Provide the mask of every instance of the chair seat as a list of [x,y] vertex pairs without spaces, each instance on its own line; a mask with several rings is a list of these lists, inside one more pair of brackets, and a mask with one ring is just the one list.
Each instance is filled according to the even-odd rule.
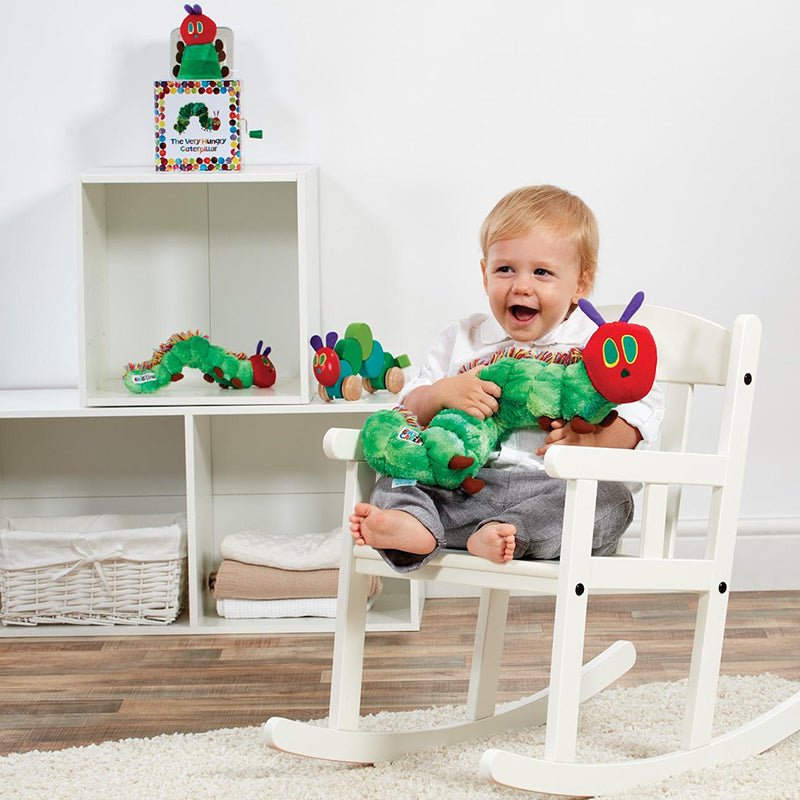
[[[353,551],[356,572],[360,574],[411,580],[429,580],[476,587],[553,594],[561,572],[561,562],[552,560],[516,560],[500,564],[496,564],[463,551],[443,549],[423,567],[408,573],[397,573],[373,548],[355,545]],[[708,591],[717,584],[712,559],[682,559],[678,561],[661,558],[646,559],[622,554],[589,557],[587,574],[582,579],[595,590],[610,588],[622,591],[649,591],[656,585],[663,591],[686,592]]]
[[[422,568],[409,573],[399,573],[386,563],[377,551],[370,547],[355,545],[352,551],[356,561],[356,571],[362,574],[376,575],[413,580],[437,580],[478,586],[502,588],[530,588],[532,581],[547,581],[552,591],[552,582],[557,581],[560,571],[559,561],[517,560],[500,564],[493,563],[460,550],[443,549]],[[447,579],[446,575],[452,575],[452,580]],[[518,583],[519,587],[513,587],[512,583]]]

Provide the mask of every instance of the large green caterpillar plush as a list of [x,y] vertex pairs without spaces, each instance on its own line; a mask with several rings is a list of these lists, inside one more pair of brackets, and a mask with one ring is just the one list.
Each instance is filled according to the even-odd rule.
[[124,384],[132,393],[149,394],[183,378],[183,367],[199,369],[207,382],[217,382],[221,388],[245,389],[252,386],[271,387],[276,381],[276,369],[268,357],[271,347],[262,348],[263,342],[259,341],[254,355],[248,357],[243,353],[234,353],[211,343],[206,335],[191,331],[175,334],[155,350],[151,358],[141,363],[128,363],[123,376]]
[[639,400],[649,392],[654,382],[657,357],[655,342],[648,328],[628,322],[645,298],[640,291],[633,297],[618,322],[606,322],[589,301],[579,300],[579,307],[599,326],[582,351],[576,350],[565,364],[562,359],[537,356],[530,351],[516,349],[500,352],[478,374],[481,379],[496,383],[501,389],[497,412],[482,421],[460,410],[444,409],[435,415],[427,428],[420,427],[407,411],[400,409],[378,411],[366,420],[363,430],[363,446],[366,460],[377,472],[394,477],[447,488],[463,487],[469,493],[480,491],[484,483],[475,476],[489,456],[512,431],[523,428],[551,429],[554,420],[567,420],[576,432],[591,432],[598,426],[610,425],[617,416],[615,405]]

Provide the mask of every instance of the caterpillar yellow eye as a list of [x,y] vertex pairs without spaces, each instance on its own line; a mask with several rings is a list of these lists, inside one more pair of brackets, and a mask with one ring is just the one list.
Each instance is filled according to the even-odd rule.
[[197,32],[200,36],[203,32],[203,26],[202,22],[198,21],[197,26]]
[[624,355],[626,360],[629,364],[633,364],[635,362],[638,355],[638,343],[635,337],[625,334],[622,338],[622,346]]
[[619,363],[620,357],[619,350],[616,344],[612,339],[608,338],[605,341],[603,345],[603,357],[606,368],[613,368]]
[[194,31],[194,25],[191,21],[188,25],[188,31],[189,35],[193,35]]

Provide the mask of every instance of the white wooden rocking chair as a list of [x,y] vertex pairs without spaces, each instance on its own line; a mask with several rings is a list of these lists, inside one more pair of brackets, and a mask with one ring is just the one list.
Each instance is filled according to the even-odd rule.
[[[684,771],[758,754],[800,729],[800,693],[740,729],[712,739],[711,735],[760,338],[760,322],[755,316],[739,316],[731,330],[682,312],[650,306],[638,311],[637,323],[649,326],[659,347],[658,379],[669,392],[661,449],[657,452],[563,447],[550,447],[544,460],[548,474],[568,480],[560,561],[515,561],[498,565],[462,552],[444,551],[417,572],[397,574],[369,547],[352,545],[347,521],[355,502],[368,499],[375,476],[360,456],[359,431],[331,429],[323,444],[328,457],[347,460],[343,523],[344,531],[328,728],[273,717],[264,725],[265,740],[275,749],[316,758],[365,763],[390,760],[406,753],[547,722],[544,758],[532,758],[492,749],[484,753],[478,770],[494,782],[528,790],[567,795],[601,795]],[[370,575],[479,586],[481,593],[465,723],[429,730],[387,733],[358,731],[368,583]],[[636,651],[630,642],[619,641],[582,667],[587,595],[596,592],[692,592],[699,598],[681,750],[666,755],[616,763],[591,764],[574,762],[579,703],[603,689],[633,666]],[[509,593],[515,589],[556,595],[550,687],[495,714],[495,702]],[[591,544],[597,479],[644,483],[640,548],[637,556],[591,556]],[[710,511],[704,558],[676,558],[675,538],[682,485],[711,486]],[[693,391],[697,384],[725,387],[719,446],[713,455],[685,452]],[[622,307],[602,309],[605,318],[617,319]]]

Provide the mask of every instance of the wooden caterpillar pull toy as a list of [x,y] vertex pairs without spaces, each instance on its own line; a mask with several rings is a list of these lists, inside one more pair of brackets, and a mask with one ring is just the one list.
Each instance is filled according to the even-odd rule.
[[315,353],[313,364],[313,373],[319,384],[319,396],[327,402],[335,398],[343,398],[347,400],[359,400],[363,388],[370,392],[385,389],[395,394],[403,388],[405,380],[402,369],[411,364],[407,355],[394,356],[383,348],[379,342],[373,339],[370,327],[365,323],[352,323],[346,329],[344,338],[339,338],[337,333],[332,331],[327,334],[324,344],[320,335],[311,336],[310,343]]

